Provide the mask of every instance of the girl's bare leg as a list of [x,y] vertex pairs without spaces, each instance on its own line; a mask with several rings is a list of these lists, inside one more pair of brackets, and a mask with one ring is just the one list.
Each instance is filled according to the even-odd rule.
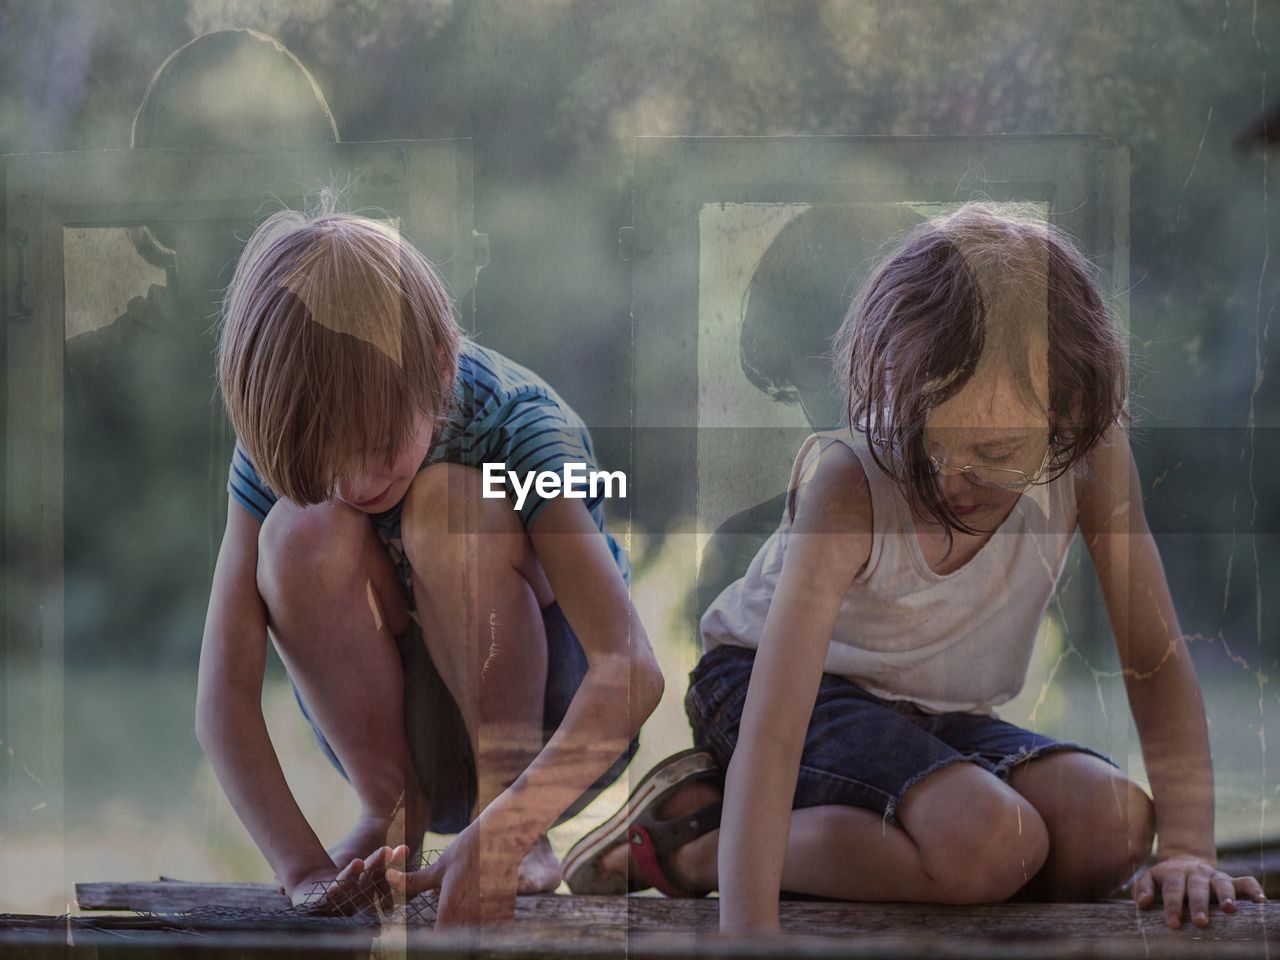
[[362,804],[363,814],[349,835],[328,851],[340,867],[355,857],[366,857],[384,844],[406,843],[415,853],[420,847],[428,813],[409,754],[404,719],[404,679],[394,637],[410,625],[403,590],[390,560],[367,515],[338,502],[302,508],[283,498],[272,508],[259,536],[258,588],[267,606],[270,636],[313,717],[339,759]]
[[[969,763],[956,763],[930,775],[911,789],[896,813],[902,827],[889,825],[882,817],[866,809],[832,805],[793,811],[781,884],[786,891],[846,900],[931,902],[959,904],[1001,901],[1014,894],[1039,871],[1047,856],[1048,837],[1043,823],[1027,801],[993,775]],[[667,866],[674,881],[692,890],[711,890],[717,887],[716,859],[719,831],[714,831],[673,853]],[[690,812],[715,797],[708,787],[694,785],[670,799],[669,809],[657,812],[663,818]],[[614,869],[625,869],[626,848],[610,852]]]
[[[448,463],[421,470],[407,496],[402,516],[403,545],[413,571],[414,599],[427,647],[463,718],[477,763],[478,810],[484,808],[520,775],[542,748],[543,716],[547,674],[547,640],[540,609],[554,599],[518,515],[507,500],[481,499],[480,472]],[[553,890],[560,884],[561,867],[544,836],[523,862],[517,881],[520,894]]]
[[[835,805],[794,811],[782,879],[785,890],[851,900],[898,900],[959,903],[1003,900],[1014,894],[1035,899],[1080,900],[1108,895],[1133,874],[1150,853],[1154,830],[1153,804],[1137,784],[1095,756],[1064,750],[1016,767],[1007,786],[967,763],[947,768],[923,781],[910,792],[899,813],[903,828],[891,827],[871,811]],[[717,830],[674,853],[669,866],[675,880],[693,890],[716,889]],[[675,817],[717,798],[712,788],[694,785],[671,800],[671,809],[659,815]],[[995,804],[986,816],[977,814],[983,804]],[[1000,809],[1017,814],[1011,824]],[[1014,790],[1025,802],[1010,801]]]
[[1123,773],[1095,756],[1076,751],[1063,751],[1038,758],[1014,768],[1009,783],[1032,803],[1046,824],[1050,838],[1050,854],[1044,867],[1023,892],[1027,898],[1053,900],[1086,900],[1109,895],[1132,876],[1150,855],[1154,836],[1154,806],[1144,791]]

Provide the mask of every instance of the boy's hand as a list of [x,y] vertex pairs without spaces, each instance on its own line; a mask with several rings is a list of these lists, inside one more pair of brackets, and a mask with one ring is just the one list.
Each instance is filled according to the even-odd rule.
[[427,890],[439,890],[436,927],[512,922],[514,915],[517,886],[517,873],[522,857],[518,854],[482,847],[481,821],[477,820],[459,834],[434,863],[422,869],[406,873],[396,868],[387,870],[386,877],[392,887],[404,892],[406,901]]
[[1193,856],[1173,856],[1139,872],[1133,886],[1134,900],[1139,908],[1147,909],[1155,903],[1157,886],[1164,906],[1166,924],[1171,928],[1180,928],[1183,901],[1187,902],[1192,922],[1199,928],[1209,924],[1209,905],[1211,897],[1216,898],[1224,913],[1234,913],[1236,909],[1236,896],[1247,897],[1255,903],[1265,902],[1266,898],[1258,881],[1250,876],[1232,878],[1209,861]]
[[375,904],[384,910],[390,907],[390,888],[385,874],[388,868],[403,867],[409,848],[402,846],[393,851],[390,847],[382,847],[366,858],[355,858],[339,871],[335,866],[322,867],[312,871],[298,880],[287,893],[294,906],[321,913],[335,913],[348,915]]

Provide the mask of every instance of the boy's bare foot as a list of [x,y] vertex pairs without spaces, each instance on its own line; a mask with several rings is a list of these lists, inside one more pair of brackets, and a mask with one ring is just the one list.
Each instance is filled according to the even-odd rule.
[[561,864],[552,851],[548,838],[544,834],[526,855],[518,868],[517,879],[517,895],[553,892],[558,888],[562,878]]
[[[717,888],[717,872],[718,830],[713,830],[680,847],[666,857],[661,865],[668,878],[677,885],[689,891],[709,891]],[[664,821],[690,814],[722,799],[722,790],[705,780],[690,782],[659,804],[655,812],[657,818]],[[620,843],[601,857],[601,868],[609,873],[624,875],[631,869],[629,861],[631,854],[628,844]]]

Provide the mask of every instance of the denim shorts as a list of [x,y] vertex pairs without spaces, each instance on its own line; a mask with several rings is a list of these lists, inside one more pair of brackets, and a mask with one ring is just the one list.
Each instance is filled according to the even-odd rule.
[[[1053,752],[1080,751],[1111,763],[1110,759],[1080,744],[1059,741],[986,715],[962,713],[929,714],[908,702],[878,698],[847,678],[823,674],[804,743],[793,809],[829,805],[854,806],[872,810],[896,826],[895,811],[910,788],[927,776],[955,762],[969,761],[1005,780],[1017,765]],[[704,655],[691,674],[685,705],[697,746],[710,752],[725,771],[735,748],[755,650],[721,645]]]
[[[478,795],[474,756],[460,711],[429,656],[417,618],[412,617],[408,628],[396,640],[404,673],[406,736],[419,781],[428,801],[429,831],[441,834],[458,834],[468,823]],[[560,725],[587,670],[587,657],[557,602],[541,609],[547,644],[547,673],[542,724],[542,740],[545,744]],[[414,610],[408,565],[401,546],[398,508],[374,519],[374,525],[398,572],[410,610]],[[638,736],[607,770],[556,821],[561,823],[576,815],[621,775],[639,747]],[[294,684],[294,694],[324,753],[343,778],[348,777]]]

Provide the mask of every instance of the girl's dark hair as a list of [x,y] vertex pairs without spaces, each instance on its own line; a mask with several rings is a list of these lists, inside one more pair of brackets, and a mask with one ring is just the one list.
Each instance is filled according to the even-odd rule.
[[924,424],[931,411],[958,392],[980,367],[996,364],[1012,373],[1022,392],[1040,407],[1033,385],[1032,357],[1048,357],[1048,419],[1051,426],[1049,477],[1058,477],[1078,463],[1122,415],[1125,391],[1125,347],[1100,295],[1091,266],[1060,229],[1021,209],[968,204],[949,216],[934,219],[911,231],[864,283],[833,342],[832,354],[837,378],[843,388],[851,429],[864,433],[875,462],[906,489],[916,511],[951,529],[975,532],[956,517],[941,496],[923,445]]

